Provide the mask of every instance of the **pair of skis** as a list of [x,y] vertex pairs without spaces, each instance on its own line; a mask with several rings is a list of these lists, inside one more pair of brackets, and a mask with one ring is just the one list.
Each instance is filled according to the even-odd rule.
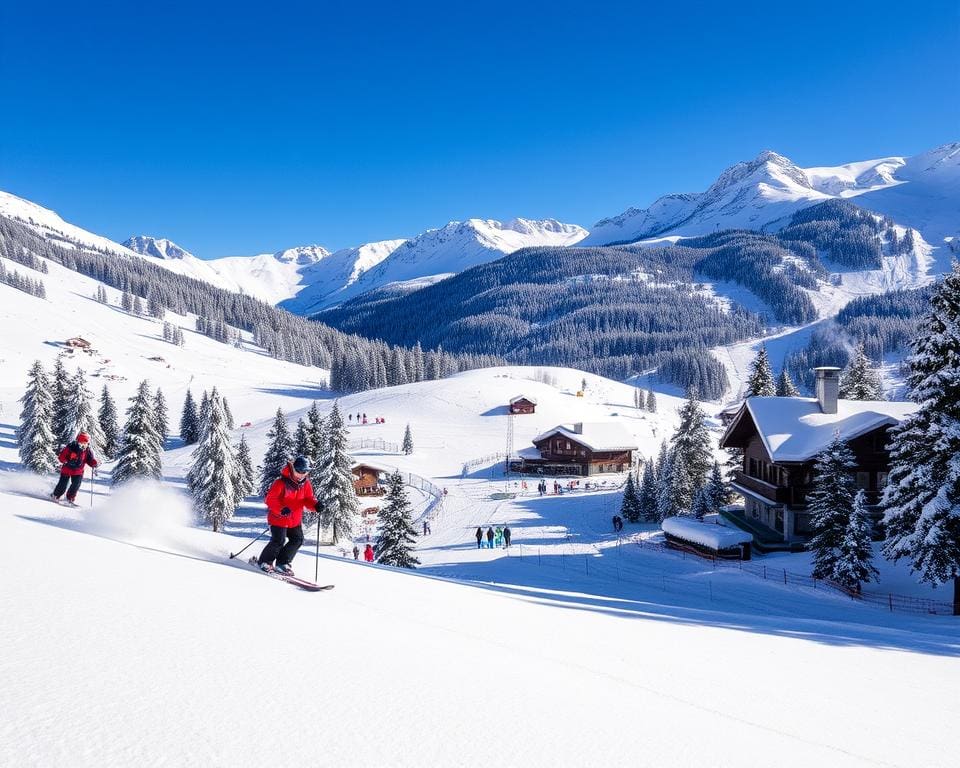
[[255,555],[247,561],[250,565],[266,575],[288,583],[306,591],[314,592],[325,591],[334,588],[334,584],[321,585],[285,572],[275,569],[265,571],[261,569],[258,559]]

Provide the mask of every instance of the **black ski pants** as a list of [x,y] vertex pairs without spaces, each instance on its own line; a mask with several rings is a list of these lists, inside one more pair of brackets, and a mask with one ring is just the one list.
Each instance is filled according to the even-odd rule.
[[304,541],[302,525],[289,528],[271,525],[271,539],[262,552],[259,559],[260,563],[276,564],[278,566],[290,564]]
[[73,502],[77,495],[81,486],[83,479],[83,475],[68,475],[61,472],[59,480],[53,492],[54,496],[59,499],[66,492],[66,496],[69,501]]

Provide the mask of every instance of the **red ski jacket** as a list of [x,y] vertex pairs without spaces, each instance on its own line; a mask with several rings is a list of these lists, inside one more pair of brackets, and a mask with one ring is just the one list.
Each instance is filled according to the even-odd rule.
[[365,561],[370,562],[374,562],[374,552],[372,546],[368,544],[365,548],[364,557]]
[[[268,509],[267,521],[270,525],[288,528],[296,527],[302,523],[303,507],[316,511],[317,503],[309,478],[305,478],[299,482],[292,479],[289,463],[282,471],[281,477],[276,480],[270,488],[265,498],[265,502]],[[281,510],[285,508],[290,510],[290,515],[281,515]]]
[[58,458],[62,465],[61,470],[61,474],[72,476],[82,476],[85,470],[85,464],[93,468],[97,467],[98,463],[92,452],[89,448],[81,448],[78,442],[74,441],[64,447],[61,451]]

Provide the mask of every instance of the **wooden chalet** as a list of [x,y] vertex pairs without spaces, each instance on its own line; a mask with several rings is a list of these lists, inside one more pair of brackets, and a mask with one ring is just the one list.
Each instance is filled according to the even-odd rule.
[[510,471],[527,474],[591,476],[596,474],[628,471],[632,465],[633,451],[637,449],[636,441],[620,424],[609,422],[599,423],[578,423],[570,425],[560,425],[534,438],[533,447],[523,449],[513,456],[509,462]]
[[785,542],[798,542],[809,538],[813,532],[807,508],[807,498],[815,484],[814,465],[816,456],[838,435],[847,442],[856,459],[855,478],[856,486],[865,490],[876,522],[879,516],[875,509],[889,472],[888,430],[911,414],[918,406],[907,402],[842,400],[838,398],[839,368],[817,368],[817,397],[751,397],[744,402],[721,439],[720,447],[743,450],[743,464],[735,473],[733,487],[745,500],[743,516],[750,527]]
[[364,463],[355,463],[351,469],[355,494],[359,497],[380,496],[385,494],[386,490],[384,486],[380,484],[380,479],[387,474],[387,470]]
[[512,414],[531,414],[535,413],[535,409],[537,404],[535,399],[522,395],[512,398],[509,402],[509,412]]

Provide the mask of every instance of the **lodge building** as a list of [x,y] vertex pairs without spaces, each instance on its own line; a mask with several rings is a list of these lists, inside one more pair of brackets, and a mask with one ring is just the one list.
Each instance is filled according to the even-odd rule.
[[509,412],[512,414],[531,414],[535,413],[537,403],[535,399],[522,395],[512,398],[509,402]]
[[533,439],[533,447],[520,450],[509,460],[510,471],[526,474],[565,475],[588,476],[603,473],[624,472],[630,470],[633,459],[633,451],[637,450],[636,442],[622,425],[613,422],[581,423],[569,425],[559,425]]
[[804,541],[813,534],[806,500],[815,483],[814,468],[816,456],[838,435],[847,442],[856,459],[855,476],[856,486],[865,490],[868,504],[875,522],[881,517],[876,507],[889,471],[888,430],[916,410],[916,404],[908,402],[862,401],[838,399],[840,368],[816,368],[816,397],[750,397],[743,403],[721,438],[720,447],[743,450],[743,464],[735,473],[733,487],[745,500],[743,516],[755,528],[759,525],[784,542]]

